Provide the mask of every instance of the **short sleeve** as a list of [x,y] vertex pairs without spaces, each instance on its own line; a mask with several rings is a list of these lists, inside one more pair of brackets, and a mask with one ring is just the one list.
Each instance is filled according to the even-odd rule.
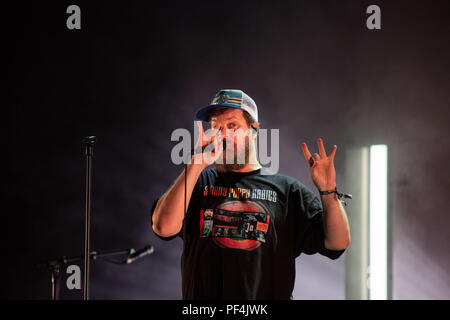
[[[155,232],[153,231],[153,232],[157,237],[163,240],[168,241],[173,239],[177,237],[178,236],[182,237],[182,235],[183,227],[177,234],[169,237],[163,237],[159,235]],[[151,228],[153,225],[153,219],[152,219],[154,211],[156,207],[157,203],[158,202],[160,198],[159,198],[154,201],[150,212],[151,212],[150,216]],[[152,227],[152,231],[153,229]]]
[[325,238],[323,222],[323,212],[322,203],[316,195],[305,186],[299,183],[291,187],[289,209],[295,211],[289,213],[294,215],[294,254],[297,258],[302,252],[309,255],[319,253],[322,255],[334,260],[341,256],[345,250],[332,250],[325,248],[324,242]]
[[[201,187],[200,186],[200,177],[195,184],[191,198],[187,208],[187,215],[191,214],[190,213],[190,212],[195,211],[196,205],[197,205],[200,194]],[[184,219],[183,222],[182,227],[178,233],[172,236],[168,237],[162,237],[154,232],[155,235],[159,238],[166,241],[171,240],[177,237],[178,235],[182,240],[183,238],[184,231],[189,232],[190,229],[189,226],[190,225],[186,226],[186,219]],[[150,212],[152,213],[150,215],[151,227],[153,223],[152,220],[153,214],[157,204],[160,198],[159,198],[154,201]]]

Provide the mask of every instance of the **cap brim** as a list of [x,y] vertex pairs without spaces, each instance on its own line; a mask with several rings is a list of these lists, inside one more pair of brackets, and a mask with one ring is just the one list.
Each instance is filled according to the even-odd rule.
[[202,108],[197,111],[195,116],[197,120],[208,121],[208,112],[214,109],[226,107],[224,108],[232,108],[244,110],[241,107],[228,105],[224,104],[216,104],[212,105],[209,105]]

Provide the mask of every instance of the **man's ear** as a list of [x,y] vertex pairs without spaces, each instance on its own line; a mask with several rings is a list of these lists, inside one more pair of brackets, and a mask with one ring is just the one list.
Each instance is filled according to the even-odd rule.
[[251,126],[255,134],[258,134],[259,130],[259,126],[257,122],[256,122],[251,125]]

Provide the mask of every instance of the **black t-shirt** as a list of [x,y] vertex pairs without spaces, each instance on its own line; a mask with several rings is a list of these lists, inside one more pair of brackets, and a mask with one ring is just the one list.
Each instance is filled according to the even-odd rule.
[[[301,253],[310,254],[319,253],[332,259],[337,259],[344,251],[327,250],[324,246],[323,212],[321,201],[305,186],[294,178],[280,174],[268,175],[265,168],[243,173],[222,173],[213,168],[206,168],[201,174],[195,186],[179,236],[183,239],[183,251],[181,260],[182,282],[182,299],[290,299],[294,287],[295,277],[295,260]],[[170,241],[175,236],[161,239]],[[152,214],[156,204],[156,200],[152,209]]]

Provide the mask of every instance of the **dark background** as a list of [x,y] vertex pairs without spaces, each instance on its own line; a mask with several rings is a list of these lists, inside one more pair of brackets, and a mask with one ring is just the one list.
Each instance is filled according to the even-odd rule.
[[[183,169],[171,163],[170,152],[175,143],[169,140],[175,128],[188,128],[192,133],[194,112],[209,102],[217,91],[223,88],[239,88],[250,94],[258,105],[262,128],[280,128],[280,172],[295,177],[315,191],[299,144],[304,141],[316,151],[316,139],[322,136],[328,151],[334,143],[339,146],[335,160],[338,185],[351,194],[352,186],[342,186],[346,150],[352,147],[380,143],[389,144],[392,171],[390,175],[393,223],[393,299],[450,299],[449,177],[450,29],[450,1],[270,1],[269,2],[249,1],[172,2],[106,1],[11,2],[7,4],[2,18],[8,22],[4,42],[7,99],[2,102],[4,139],[3,157],[7,159],[3,177],[2,299],[49,299],[50,275],[45,269],[33,268],[34,263],[57,257],[82,255],[84,242],[84,204],[85,162],[82,138],[87,135],[97,135],[93,166],[92,249],[99,251],[141,247],[149,243],[155,246],[155,254],[127,266],[98,261],[91,264],[91,299],[179,299],[181,288],[180,264],[181,239],[165,242],[156,238],[150,227],[149,210],[154,199],[165,191]],[[297,259],[296,299],[345,299],[344,275],[345,255],[335,262],[316,255]],[[373,31],[366,29],[366,9],[371,3],[381,6],[382,29]],[[72,3],[81,7],[81,30],[68,30],[66,9]],[[83,293],[61,289],[61,299],[80,299]]]

